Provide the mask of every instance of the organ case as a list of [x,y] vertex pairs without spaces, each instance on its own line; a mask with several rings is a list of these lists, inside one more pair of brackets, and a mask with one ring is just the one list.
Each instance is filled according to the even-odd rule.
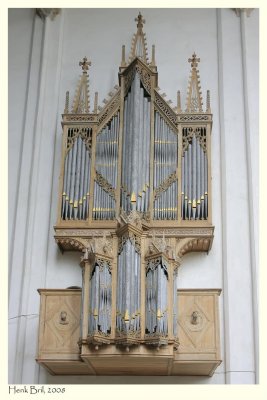
[[[82,284],[82,298],[80,310],[79,356],[95,373],[112,374],[112,368],[123,374],[147,374],[156,360],[160,368],[155,374],[170,374],[169,366],[174,360],[183,361],[179,356],[179,298],[177,294],[178,269],[185,254],[194,251],[209,251],[212,245],[214,228],[211,217],[211,186],[210,143],[212,120],[209,90],[207,94],[205,111],[203,105],[198,66],[200,60],[195,53],[188,60],[191,66],[185,109],[182,110],[180,90],[177,94],[177,106],[173,108],[159,88],[154,45],[150,62],[148,59],[143,17],[140,13],[137,18],[137,31],[134,35],[128,62],[125,57],[125,46],[122,47],[122,58],[119,70],[119,82],[110,93],[103,106],[98,106],[98,92],[94,97],[94,105],[91,112],[90,104],[88,71],[91,64],[85,56],[79,64],[83,70],[70,111],[68,91],[66,95],[65,109],[62,118],[63,135],[57,223],[55,227],[55,239],[61,251],[75,250],[81,252]],[[106,367],[107,360],[111,356],[113,361]],[[220,362],[216,352],[216,366]]]

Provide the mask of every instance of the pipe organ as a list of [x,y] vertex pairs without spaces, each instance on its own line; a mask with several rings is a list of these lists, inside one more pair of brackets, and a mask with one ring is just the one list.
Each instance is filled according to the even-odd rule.
[[88,127],[74,127],[68,129],[67,134],[64,169],[62,204],[61,216],[63,220],[86,220],[88,216],[88,201],[89,193],[90,171],[91,145],[92,129]]
[[118,146],[119,114],[116,114],[106,126],[101,131],[97,136],[96,141],[95,170],[94,191],[93,214],[93,219],[98,220],[107,220],[115,218],[115,197],[114,192],[115,192],[118,170],[117,171],[118,153]]
[[142,213],[148,212],[149,206],[149,190],[150,184],[149,180],[150,164],[150,112],[151,98],[144,88],[138,73],[134,71],[132,83],[124,100],[124,118],[122,144],[123,148],[122,153],[122,165],[121,208],[128,213],[132,210],[136,210]]
[[[212,119],[209,90],[207,94],[207,108],[203,111],[199,72],[196,67],[200,61],[195,54],[189,59],[191,70],[185,110],[182,111],[180,90],[177,94],[177,107],[173,108],[158,88],[158,75],[155,59],[155,46],[152,47],[152,60],[148,61],[146,39],[143,30],[144,19],[140,13],[137,18],[137,32],[134,36],[128,63],[125,57],[125,45],[122,49],[122,59],[119,71],[119,81],[102,106],[98,106],[98,93],[95,94],[94,109],[90,111],[88,71],[91,64],[86,57],[78,64],[83,68],[70,113],[68,91],[62,123],[63,130],[62,155],[58,209],[58,218],[55,228],[55,239],[61,251],[81,251],[82,284],[79,313],[75,316],[78,330],[76,336],[77,354],[70,359],[66,355],[39,352],[38,362],[57,374],[55,361],[64,364],[69,373],[108,374],[146,374],[173,375],[184,374],[182,365],[187,365],[184,372],[189,371],[199,374],[212,374],[220,361],[218,331],[218,319],[213,317],[217,307],[217,292],[200,306],[202,295],[194,294],[186,314],[182,314],[177,293],[178,270],[184,255],[189,252],[209,251],[212,244],[214,228],[211,221],[211,190],[210,147]],[[184,354],[180,349],[187,348],[191,335],[205,335],[203,322],[205,318],[210,321],[214,333],[209,353],[198,351]],[[69,302],[69,313],[74,319],[74,313]],[[209,311],[204,310],[206,306],[214,310],[208,318]]]
[[171,129],[171,127],[165,122],[164,118],[160,116],[159,112],[155,111],[155,124],[154,131],[155,129],[154,152],[154,219],[159,220],[176,220],[178,215],[177,209],[178,207],[178,179],[177,175],[178,159],[178,140],[177,133]]

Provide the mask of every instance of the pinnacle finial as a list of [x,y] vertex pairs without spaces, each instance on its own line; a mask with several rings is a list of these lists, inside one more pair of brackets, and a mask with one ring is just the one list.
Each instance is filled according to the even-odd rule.
[[142,28],[144,23],[145,23],[145,20],[139,11],[138,17],[136,18],[135,19],[136,23],[137,21],[137,28]]
[[152,55],[151,66],[155,66],[155,45],[152,45]]
[[181,111],[181,95],[180,91],[177,91],[177,112],[180,113]]
[[91,67],[91,62],[87,60],[87,57],[85,57],[82,59],[84,60],[79,62],[79,66],[81,66],[83,71],[83,74],[87,74],[87,72],[89,68],[90,65]]
[[199,61],[200,63],[200,58],[197,58],[195,52],[194,52],[191,59],[190,57],[188,60],[189,63],[191,63],[191,67],[194,68],[196,68],[198,64]]
[[125,45],[123,45],[122,48],[122,55],[121,66],[124,67],[126,66],[125,55]]
[[66,92],[66,96],[65,105],[64,114],[68,114],[69,112],[69,91]]
[[96,114],[97,113],[98,105],[98,92],[95,92],[94,105],[94,113]]

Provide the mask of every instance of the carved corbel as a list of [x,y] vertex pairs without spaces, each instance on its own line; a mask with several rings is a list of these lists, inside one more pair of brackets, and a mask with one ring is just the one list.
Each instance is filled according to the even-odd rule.
[[211,238],[187,238],[181,240],[178,245],[178,255],[181,259],[186,253],[197,251],[209,251],[211,244]]
[[78,238],[71,238],[65,237],[67,238],[59,237],[55,237],[55,240],[59,247],[62,252],[65,250],[74,250],[83,251],[86,247],[88,245],[88,241],[86,239]]

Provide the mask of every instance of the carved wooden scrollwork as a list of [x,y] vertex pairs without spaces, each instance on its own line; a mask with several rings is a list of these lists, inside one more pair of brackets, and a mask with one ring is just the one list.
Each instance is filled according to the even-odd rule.
[[196,239],[188,238],[190,239],[184,239],[181,243],[179,247],[178,257],[182,257],[187,253],[194,251],[209,251],[211,244],[211,239],[206,238]]
[[125,77],[124,90],[124,95],[127,95],[128,91],[129,90],[135,75],[136,69],[134,63],[130,68]]
[[68,131],[67,142],[67,150],[69,151],[72,147],[73,146],[76,139],[80,136],[83,140],[85,144],[87,149],[90,153],[91,149],[92,143],[92,128],[83,126],[76,126],[72,127],[69,127]]
[[209,116],[204,114],[188,114],[184,115],[180,115],[179,117],[179,121],[183,122],[198,121],[207,121],[209,120]]
[[118,254],[122,254],[121,253],[127,240],[129,239],[131,243],[135,248],[136,252],[139,254],[141,254],[141,238],[137,235],[130,231],[128,231],[122,236],[118,238]]
[[136,227],[141,230],[142,228],[142,222],[144,215],[141,213],[135,210],[129,211],[131,212],[127,214],[124,210],[121,210],[120,217],[119,215],[118,222],[120,226],[122,226],[126,224],[130,224],[135,226]]
[[105,178],[97,171],[96,170],[95,180],[103,189],[106,192],[112,197],[115,198],[115,190]]
[[172,129],[176,130],[177,121],[177,117],[174,111],[163,99],[157,91],[155,91],[155,103],[161,112],[167,117],[167,121],[169,120],[172,124]]
[[155,189],[154,194],[154,198],[157,199],[161,194],[162,193],[168,189],[172,184],[174,182],[178,179],[177,178],[176,172],[174,172],[168,176],[160,185],[160,186]]
[[87,247],[88,243],[87,241],[80,238],[79,239],[75,238],[56,238],[56,242],[58,245],[66,250],[77,250],[82,251]]
[[139,64],[137,64],[136,67],[136,69],[140,76],[140,78],[145,88],[150,95],[151,93],[151,76],[146,69]]
[[91,115],[84,115],[72,114],[74,115],[68,114],[70,115],[65,116],[66,121],[75,122],[96,122],[96,117]]
[[109,120],[110,120],[117,110],[119,106],[120,102],[120,90],[119,90],[110,101],[99,115],[98,118],[99,131],[101,131],[101,130],[105,124],[107,124]]
[[206,128],[204,127],[184,127],[183,130],[183,151],[186,151],[188,148],[190,142],[191,144],[192,138],[195,135],[200,145],[204,151],[205,153],[207,149],[206,141],[207,142],[206,132]]

